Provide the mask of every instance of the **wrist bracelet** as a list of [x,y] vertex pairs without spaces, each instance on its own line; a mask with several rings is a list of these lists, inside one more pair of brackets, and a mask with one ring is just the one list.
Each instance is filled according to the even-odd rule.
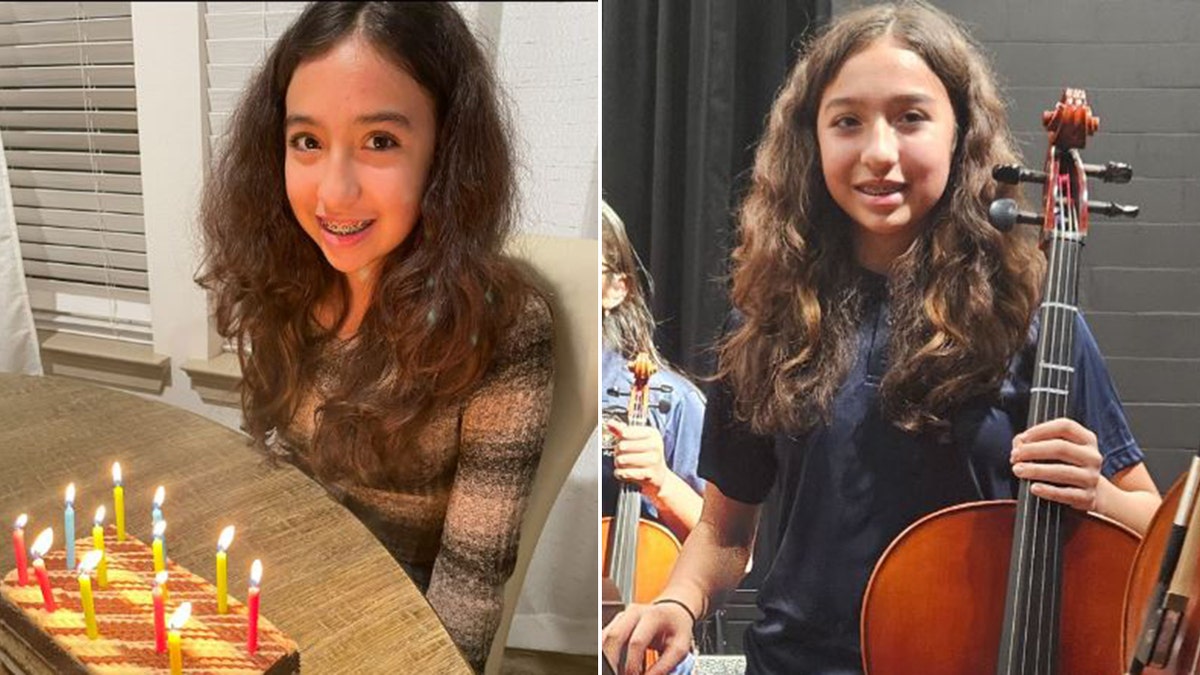
[[691,620],[693,625],[694,625],[698,622],[696,614],[683,602],[679,600],[671,598],[662,598],[652,602],[653,605],[670,604],[676,605],[682,608],[687,613]]

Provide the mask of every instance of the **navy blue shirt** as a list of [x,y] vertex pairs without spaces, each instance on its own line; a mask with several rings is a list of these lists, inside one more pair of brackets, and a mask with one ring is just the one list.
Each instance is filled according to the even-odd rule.
[[[705,398],[698,388],[684,377],[668,369],[662,369],[650,377],[649,423],[663,435],[665,461],[669,469],[681,478],[699,494],[703,494],[704,482],[697,474],[698,461],[705,408]],[[602,407],[607,418],[610,412],[619,412],[623,421],[633,379],[625,358],[613,351],[605,348],[602,359]],[[618,491],[617,482],[613,475],[613,458],[606,453],[602,462],[602,517],[615,515]],[[659,521],[657,511],[649,499],[642,496],[642,516]]]
[[[744,503],[760,504],[775,484],[782,491],[779,531],[760,533],[779,543],[773,560],[755,560],[755,565],[770,565],[757,598],[763,617],[747,629],[744,640],[749,675],[770,673],[784,675],[861,673],[859,618],[866,582],[883,550],[903,529],[922,516],[951,505],[971,501],[1015,498],[1017,485],[1009,459],[1013,437],[1026,427],[1033,364],[1036,357],[1036,323],[1027,346],[1014,357],[998,398],[965,404],[951,419],[952,438],[945,443],[903,432],[881,417],[878,393],[887,364],[888,312],[882,281],[874,280],[878,286],[859,326],[857,359],[834,399],[830,422],[802,435],[759,436],[734,418],[732,393],[724,382],[716,383],[710,394],[700,460],[700,475],[718,486],[726,496]],[[1081,315],[1076,317],[1072,418],[1097,434],[1106,478],[1143,460],[1143,454],[1134,441],[1097,344]]]

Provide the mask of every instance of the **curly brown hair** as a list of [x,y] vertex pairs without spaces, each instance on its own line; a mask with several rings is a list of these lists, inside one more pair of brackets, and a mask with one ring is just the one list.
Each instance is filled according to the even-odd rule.
[[[309,461],[322,478],[352,477],[366,484],[382,482],[404,458],[383,455],[384,439],[411,436],[436,408],[464,397],[486,374],[497,342],[533,291],[526,272],[500,252],[515,222],[516,193],[509,123],[490,64],[463,19],[451,5],[442,3],[322,2],[311,3],[275,44],[261,70],[252,78],[234,113],[219,156],[206,179],[199,217],[205,253],[196,281],[212,293],[218,334],[234,340],[241,364],[244,428],[261,447],[271,430],[287,428],[312,380],[316,362],[348,315],[349,291],[345,276],[333,269],[293,215],[285,189],[285,95],[297,66],[320,57],[347,39],[363,38],[390,61],[410,74],[434,99],[437,125],[436,147],[415,230],[384,259],[369,309],[348,349],[336,383],[319,407]],[[324,305],[341,312],[331,327],[318,324],[315,311]]]
[[1018,160],[993,71],[967,29],[946,14],[920,1],[863,8],[840,17],[811,41],[775,100],[764,137],[757,151],[751,187],[740,211],[740,244],[733,254],[731,298],[742,319],[721,343],[719,377],[726,377],[736,395],[738,415],[760,433],[805,431],[828,419],[834,397],[851,366],[865,295],[864,276],[854,258],[849,218],[835,203],[824,185],[816,128],[817,113],[822,94],[846,60],[885,36],[918,54],[946,87],[959,126],[947,187],[912,246],[892,263],[888,279],[893,325],[889,347],[889,369],[880,386],[883,414],[900,428],[916,433],[944,431],[953,409],[976,396],[996,394],[1011,357],[1024,343],[1040,292],[1039,285],[1045,263],[1030,232],[1000,233],[986,218],[989,203],[997,197],[1020,197],[1017,187],[996,184],[989,173],[994,165]]

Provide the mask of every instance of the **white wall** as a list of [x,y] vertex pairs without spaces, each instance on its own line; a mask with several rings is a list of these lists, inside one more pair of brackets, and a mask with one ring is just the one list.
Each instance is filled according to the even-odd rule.
[[[188,360],[210,358],[221,349],[207,316],[207,299],[192,281],[200,260],[195,217],[203,169],[209,157],[208,138],[222,131],[228,103],[236,98],[237,83],[250,72],[249,61],[271,42],[302,2],[190,3],[133,3],[147,247],[155,352],[171,358],[171,382],[157,399],[197,413],[236,430],[241,417],[238,411],[201,402],[180,366]],[[599,17],[597,4],[523,3],[455,3],[486,43],[512,107],[519,158],[524,232],[563,237],[597,238]],[[596,555],[594,536],[582,547],[577,546],[579,527],[596,528],[598,464],[594,437],[564,488],[535,555],[508,644],[533,649],[595,653]],[[240,23],[243,29],[261,23],[261,31],[222,33],[243,36],[216,43],[203,41],[208,30]],[[563,568],[587,571],[585,584],[552,573]]]

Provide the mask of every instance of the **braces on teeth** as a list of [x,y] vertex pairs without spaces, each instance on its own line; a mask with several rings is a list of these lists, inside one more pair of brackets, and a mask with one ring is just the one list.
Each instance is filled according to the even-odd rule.
[[373,221],[369,220],[363,221],[359,221],[349,224],[338,224],[322,219],[321,223],[324,228],[335,234],[341,235],[354,234],[367,228]]

